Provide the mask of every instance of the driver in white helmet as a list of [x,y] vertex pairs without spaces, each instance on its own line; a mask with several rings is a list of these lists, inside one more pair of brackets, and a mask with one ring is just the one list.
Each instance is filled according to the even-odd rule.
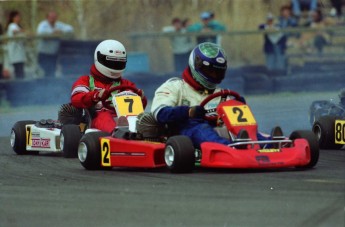
[[[110,94],[109,89],[113,87],[122,85],[125,86],[130,86],[136,88],[136,85],[130,81],[122,78],[122,74],[126,67],[127,57],[127,53],[123,44],[115,40],[104,40],[96,48],[94,55],[94,63],[91,67],[89,75],[82,76],[72,85],[71,100],[72,105],[78,108],[88,108],[95,107],[96,111],[95,115],[92,121],[91,127],[99,129],[99,130],[111,133],[114,129],[116,125],[114,118],[116,115],[114,108],[108,109],[102,105],[102,102],[109,98]],[[146,106],[147,100],[140,89],[139,94],[142,98],[144,109]]]
[[[211,94],[222,90],[216,86],[221,83],[225,76],[227,68],[227,57],[224,50],[219,46],[213,43],[206,42],[200,44],[193,49],[190,55],[188,67],[182,72],[182,78],[171,78],[163,84],[156,90],[154,98],[152,102],[151,111],[158,122],[162,124],[166,124],[175,129],[179,134],[187,136],[191,139],[196,148],[200,148],[200,144],[207,141],[219,143],[227,145],[233,142],[218,135],[211,124],[203,119],[208,110],[216,108],[220,101],[220,97],[209,102],[205,107],[201,107],[200,103]],[[268,139],[259,134],[258,134],[258,139]],[[244,97],[241,101],[245,102]]]

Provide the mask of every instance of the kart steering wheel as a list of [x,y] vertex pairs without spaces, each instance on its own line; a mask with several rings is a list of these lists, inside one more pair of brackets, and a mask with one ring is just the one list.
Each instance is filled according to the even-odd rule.
[[121,92],[127,90],[131,91],[140,96],[141,98],[142,94],[142,91],[139,89],[135,87],[126,85],[118,85],[120,86],[112,87],[108,90],[109,92],[109,97],[105,100],[102,101],[102,104],[104,108],[111,109],[113,108],[112,103],[108,98],[111,96],[112,92],[117,91]]
[[[237,92],[226,89],[225,89],[218,92],[212,94],[207,97],[201,102],[200,106],[203,107],[212,100],[218,97],[221,97],[225,99],[228,95],[229,96],[236,98],[234,99],[241,102],[243,101],[243,99]],[[205,116],[204,119],[208,121],[216,121],[218,118],[218,116]]]

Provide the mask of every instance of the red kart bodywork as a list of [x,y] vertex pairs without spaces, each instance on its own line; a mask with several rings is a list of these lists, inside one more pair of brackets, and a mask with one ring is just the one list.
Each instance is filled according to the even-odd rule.
[[109,140],[110,163],[104,163],[104,156],[102,153],[102,166],[123,167],[133,167],[152,168],[163,167],[166,165],[164,159],[164,154],[165,144],[163,143],[152,142],[146,141],[128,140],[110,137],[100,138],[101,147],[105,140]]
[[296,166],[303,166],[309,163],[310,159],[309,143],[304,139],[296,139],[293,146],[291,147],[276,149],[263,149],[257,148],[239,149],[211,142],[206,142],[201,145],[202,153],[201,166],[205,167],[222,168],[260,168],[280,168]]
[[[308,141],[304,139],[295,139],[291,147],[283,147],[272,149],[261,149],[259,144],[254,143],[246,146],[246,148],[238,149],[234,147],[224,145],[211,142],[205,142],[201,144],[202,155],[200,164],[204,167],[223,168],[279,168],[295,166],[304,166],[310,162],[310,149]],[[243,103],[236,100],[229,100],[219,104],[217,108],[217,113],[231,133],[237,135],[241,129],[245,128],[249,135],[251,141],[258,141],[257,137],[258,127],[253,115],[251,113],[249,106],[243,104]],[[235,107],[243,109],[242,113],[247,113],[247,122],[242,123],[238,119],[230,118],[231,114],[229,114],[229,106],[233,111]]]

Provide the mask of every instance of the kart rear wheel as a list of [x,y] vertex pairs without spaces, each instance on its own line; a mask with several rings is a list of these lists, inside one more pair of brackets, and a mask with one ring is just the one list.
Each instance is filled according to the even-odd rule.
[[10,139],[10,143],[12,148],[15,153],[19,155],[28,154],[28,152],[26,149],[27,140],[26,129],[26,125],[31,124],[35,124],[36,122],[37,121],[27,120],[25,121],[19,121],[14,124],[11,131]]
[[92,170],[103,169],[101,165],[101,147],[99,139],[100,137],[104,137],[109,136],[109,133],[105,132],[92,132],[85,134],[80,140],[80,142],[78,148],[78,158],[81,164],[84,168],[88,170]]
[[195,164],[195,149],[189,137],[183,136],[179,135],[181,136],[176,136],[170,137],[166,143],[165,152],[164,159],[165,157],[165,162],[169,170],[173,173],[188,173],[193,171]]
[[335,123],[336,117],[332,116],[323,116],[317,120],[313,125],[312,129],[316,136],[318,140],[320,148],[323,149],[330,149],[337,150],[342,148],[344,146],[341,144],[336,144],[335,141]]
[[303,138],[307,140],[309,144],[310,150],[310,161],[307,165],[297,168],[303,168],[307,169],[312,168],[317,164],[319,157],[319,147],[317,139],[315,135],[312,131],[305,130],[301,130],[299,131],[295,131],[291,133],[290,138],[292,140]]
[[61,131],[60,134],[60,147],[62,151],[65,158],[74,158],[78,157],[78,148],[79,142],[82,136],[79,125],[69,124],[63,126]]

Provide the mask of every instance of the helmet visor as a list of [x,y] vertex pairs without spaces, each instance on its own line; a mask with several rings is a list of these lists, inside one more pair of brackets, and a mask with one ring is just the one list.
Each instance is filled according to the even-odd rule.
[[224,79],[227,67],[226,64],[221,66],[217,65],[211,65],[213,64],[207,65],[204,64],[200,61],[196,61],[195,68],[198,71],[208,80],[213,83],[218,84],[220,84],[222,81]]
[[108,68],[115,70],[123,70],[125,69],[127,60],[126,57],[119,57],[104,55],[99,52],[101,51],[98,51],[97,54],[97,58],[98,62]]

